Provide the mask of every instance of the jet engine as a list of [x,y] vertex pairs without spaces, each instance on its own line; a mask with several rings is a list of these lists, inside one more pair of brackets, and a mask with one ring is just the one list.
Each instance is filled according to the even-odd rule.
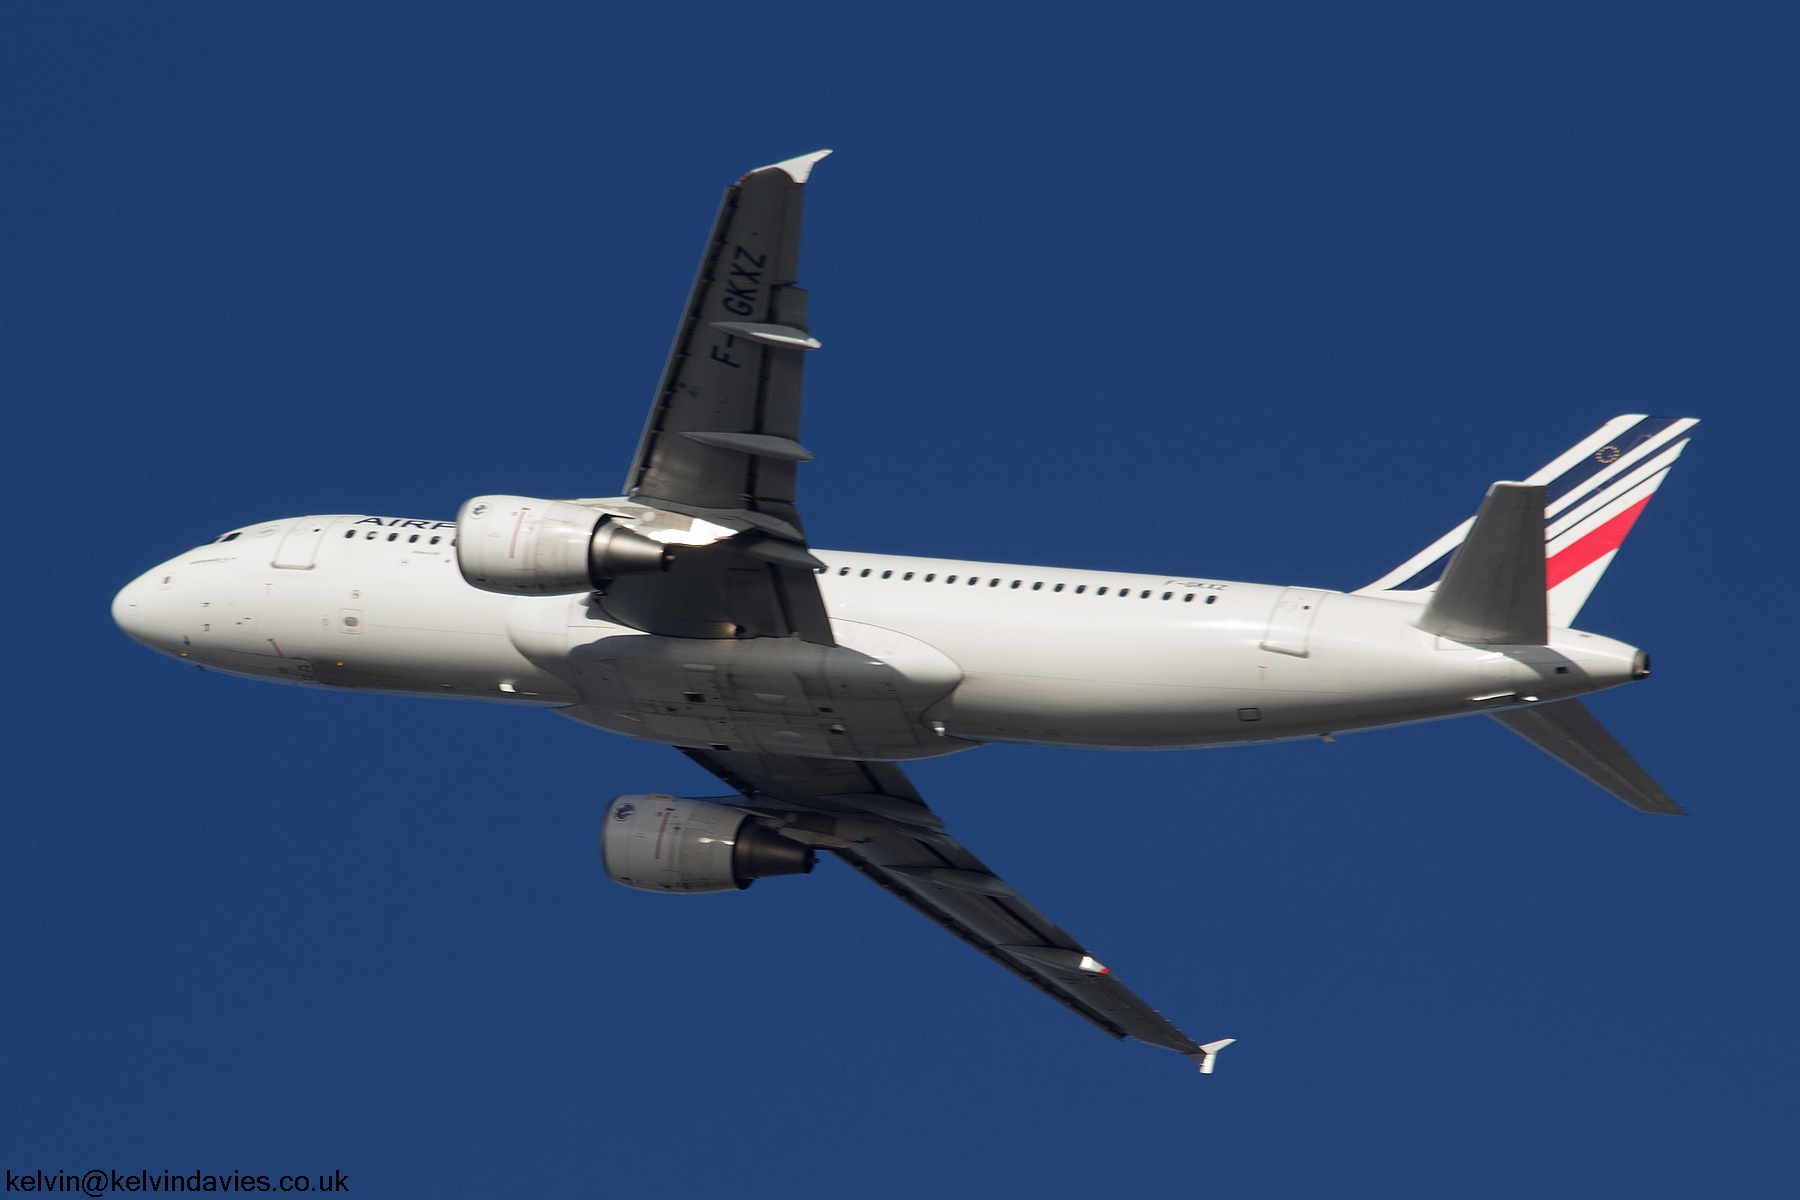
[[630,887],[657,892],[697,893],[747,889],[756,878],[809,873],[817,862],[812,849],[769,830],[741,810],[703,800],[674,798],[668,795],[626,795],[615,798],[607,808],[600,834],[600,851],[606,871],[613,880]]
[[565,594],[591,590],[618,576],[665,571],[673,556],[665,546],[617,523],[608,515],[574,503],[502,495],[477,497],[464,504],[458,516],[457,555],[461,574],[472,587],[505,594]]

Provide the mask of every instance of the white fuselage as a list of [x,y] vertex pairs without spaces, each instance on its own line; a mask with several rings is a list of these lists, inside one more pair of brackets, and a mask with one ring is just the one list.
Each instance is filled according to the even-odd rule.
[[1554,629],[1549,646],[1468,646],[1418,631],[1419,605],[1323,590],[818,550],[821,588],[839,648],[654,637],[612,622],[592,596],[505,596],[471,588],[457,569],[454,522],[330,515],[268,522],[173,558],[124,587],[112,606],[119,626],[152,649],[216,670],[309,686],[547,706],[602,728],[655,742],[827,757],[908,759],[938,755],[988,741],[1103,747],[1185,747],[1326,734],[1578,696],[1632,679],[1635,649],[1599,635]]

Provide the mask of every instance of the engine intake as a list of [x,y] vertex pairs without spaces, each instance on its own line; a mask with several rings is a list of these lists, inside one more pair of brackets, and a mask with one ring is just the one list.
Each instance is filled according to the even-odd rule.
[[616,577],[665,571],[673,556],[666,546],[613,522],[612,517],[580,504],[503,495],[477,497],[464,504],[458,516],[457,556],[462,575],[472,587],[505,594],[565,594],[591,590]]
[[811,848],[770,831],[741,810],[708,801],[653,794],[617,796],[608,806],[600,833],[600,851],[607,874],[615,881],[630,887],[656,892],[699,893],[746,889],[759,877],[810,873],[817,861]]

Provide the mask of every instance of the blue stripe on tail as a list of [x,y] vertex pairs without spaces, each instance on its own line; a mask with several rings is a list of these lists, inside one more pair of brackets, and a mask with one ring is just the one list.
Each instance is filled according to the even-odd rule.
[[1650,416],[1629,428],[1613,441],[1546,484],[1546,503],[1550,505],[1577,488],[1593,476],[1631,452],[1644,442],[1660,434],[1683,418]]
[[[1648,416],[1629,427],[1613,440],[1545,484],[1547,507],[1556,507],[1558,501],[1584,488],[1592,478],[1631,453],[1644,443],[1659,436],[1683,418],[1675,417]],[[1417,591],[1431,586],[1439,581],[1455,551],[1453,547],[1404,581],[1386,589],[1392,591]],[[1619,482],[1614,478],[1594,489],[1595,494]]]

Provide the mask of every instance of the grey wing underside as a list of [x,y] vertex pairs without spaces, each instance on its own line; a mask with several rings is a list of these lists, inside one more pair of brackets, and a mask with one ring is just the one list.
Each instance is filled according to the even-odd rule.
[[1011,972],[1115,1037],[1130,1037],[1184,1054],[1210,1073],[1216,1053],[1229,1040],[1201,1045],[1180,1031],[1096,962],[1086,949],[1025,900],[945,831],[902,771],[892,763],[818,759],[683,748],[683,753],[745,796],[745,806],[790,837],[830,850],[878,885]]
[[820,645],[834,644],[795,501],[797,465],[813,457],[799,442],[804,354],[818,345],[807,330],[807,294],[797,286],[804,184],[822,152],[752,171],[726,190],[628,477],[624,493],[638,503],[713,523],[736,535],[706,546],[681,547],[667,573],[620,578],[607,586],[603,603],[609,614],[628,626],[672,636],[726,638],[795,636]]

